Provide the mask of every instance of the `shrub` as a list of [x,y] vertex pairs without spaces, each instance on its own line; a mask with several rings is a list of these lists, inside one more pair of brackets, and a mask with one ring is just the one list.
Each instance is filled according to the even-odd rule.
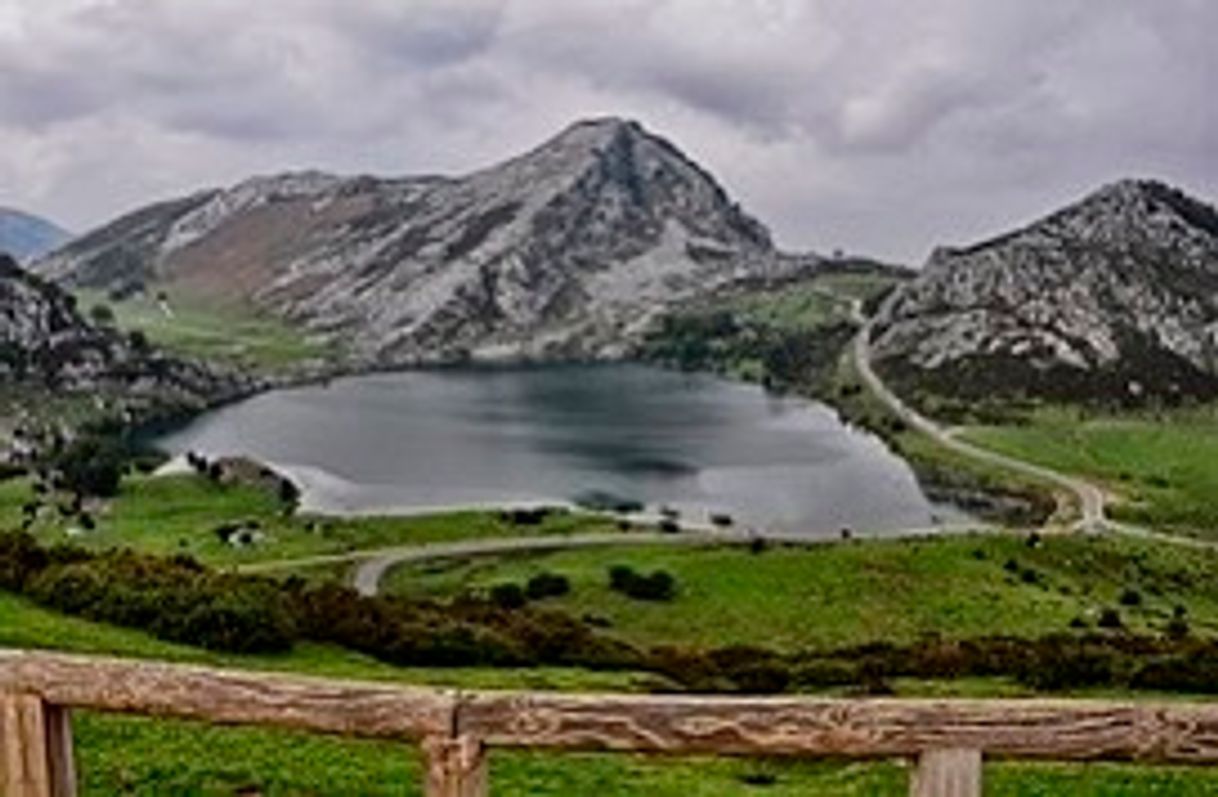
[[1111,685],[1114,678],[1114,655],[1111,651],[1084,641],[1058,640],[1042,640],[1035,648],[1031,657],[1016,675],[1020,682],[1038,689],[1058,690],[1085,687]]
[[1141,605],[1142,601],[1142,595],[1136,590],[1131,588],[1127,588],[1119,595],[1119,603],[1124,606],[1131,607],[1135,607]]
[[64,487],[81,495],[109,497],[117,494],[124,468],[126,453],[123,447],[116,440],[89,436],[78,439],[59,455],[56,463],[63,480]]
[[675,597],[676,587],[675,577],[665,571],[657,571],[649,575],[644,576],[625,566],[615,566],[609,570],[610,588],[638,600],[663,602],[670,601]]
[[102,303],[97,303],[89,310],[90,319],[95,323],[99,325],[109,325],[115,322],[115,314],[111,307]]
[[22,532],[0,533],[0,589],[15,592],[22,592],[28,580],[47,566],[49,558],[45,550],[41,548],[30,534]]
[[501,513],[501,519],[513,525],[535,526],[543,524],[548,517],[552,514],[553,510],[546,507],[520,508],[508,510]]
[[527,603],[526,593],[519,585],[511,583],[494,585],[490,590],[490,599],[496,606],[506,609],[520,609]]
[[827,687],[848,685],[857,683],[859,679],[857,669],[852,663],[836,659],[816,659],[799,664],[793,672],[793,684],[804,687]]
[[609,567],[609,583],[612,590],[624,592],[627,588],[627,584],[634,580],[637,576],[634,570],[628,566],[620,565]]
[[63,562],[51,562],[28,581],[25,591],[37,602],[65,612],[120,625],[145,629],[160,638],[216,650],[242,653],[283,651],[290,648],[295,634],[291,613],[275,581],[217,573],[204,569],[188,557],[165,559],[125,552],[113,552],[91,555],[69,549]]
[[289,509],[294,509],[298,506],[301,496],[301,492],[298,486],[290,479],[285,477],[281,477],[278,482],[278,495],[279,501]]
[[569,579],[559,574],[544,572],[531,577],[525,586],[525,594],[529,600],[540,600],[553,597],[560,597],[570,593],[571,587]]
[[1190,634],[1190,627],[1188,621],[1183,617],[1178,616],[1170,619],[1165,627],[1165,632],[1170,638],[1180,639],[1186,637]]
[[1166,691],[1178,691],[1202,694],[1213,694],[1218,692],[1218,661],[1213,650],[1208,651],[1171,656],[1153,660],[1139,667],[1131,679],[1130,684],[1133,688]]
[[1116,608],[1107,607],[1102,609],[1097,622],[1097,627],[1109,629],[1120,629],[1123,625],[1119,612]]

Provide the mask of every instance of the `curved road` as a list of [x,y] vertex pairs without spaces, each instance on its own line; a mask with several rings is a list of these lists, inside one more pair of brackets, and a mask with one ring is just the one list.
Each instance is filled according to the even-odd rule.
[[700,532],[685,532],[676,534],[607,532],[576,535],[554,535],[516,538],[471,540],[449,543],[424,545],[384,552],[371,557],[358,566],[353,576],[353,585],[360,594],[370,596],[377,594],[382,580],[389,570],[400,565],[447,558],[485,556],[522,552],[530,553],[627,545],[705,545],[725,543],[746,544],[750,540],[742,534],[717,535]]
[[[242,572],[253,573],[330,564],[356,564],[351,584],[364,596],[376,595],[386,573],[397,565],[458,557],[492,556],[520,552],[550,552],[564,550],[638,545],[673,546],[749,545],[759,539],[772,544],[810,546],[834,543],[839,537],[812,537],[790,533],[760,533],[739,529],[710,529],[689,523],[678,533],[648,532],[607,532],[565,535],[558,534],[505,538],[486,538],[412,545],[291,559],[250,563],[237,567]],[[941,526],[901,530],[902,537],[926,536],[977,529],[975,524],[954,526]]]
[[[326,564],[357,563],[352,585],[363,595],[376,595],[387,572],[398,565],[454,557],[488,556],[518,552],[541,552],[625,545],[691,546],[725,544],[746,545],[759,538],[781,544],[812,545],[831,543],[834,539],[724,529],[683,521],[680,533],[640,532],[616,532],[507,538],[490,538],[426,544],[249,564],[239,569],[250,572]],[[1193,547],[1215,550],[1218,546],[1213,542],[1169,535],[1111,521],[1106,515],[1106,493],[1088,480],[973,445],[954,436],[956,430],[943,426],[913,409],[888,388],[872,368],[870,340],[873,323],[863,315],[861,299],[847,299],[852,319],[861,327],[852,344],[852,359],[858,375],[868,390],[902,421],[945,448],[976,460],[1055,485],[1076,496],[1081,516],[1071,528],[1094,533],[1108,528],[1128,535]],[[976,524],[964,526],[904,530],[904,536],[949,533],[955,530],[975,530]]]
[[[872,368],[870,342],[872,326],[870,321],[864,321],[854,341],[853,348],[854,365],[865,386],[892,412],[908,425],[934,440],[938,445],[978,461],[997,466],[1040,480],[1051,483],[1072,493],[1077,497],[1081,515],[1073,527],[1086,531],[1099,531],[1111,524],[1105,513],[1106,497],[1104,491],[1089,481],[971,444],[956,437],[951,429],[941,425],[913,409],[888,388]],[[855,306],[854,313],[861,316],[861,308]]]

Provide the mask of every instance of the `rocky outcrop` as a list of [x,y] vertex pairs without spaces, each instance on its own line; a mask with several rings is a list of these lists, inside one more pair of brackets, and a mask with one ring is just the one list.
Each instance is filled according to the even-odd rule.
[[785,276],[816,267],[816,257],[790,258],[776,253],[766,228],[740,209],[710,175],[669,143],[630,121],[600,119],[578,123],[530,153],[466,177],[342,178],[312,172],[254,179],[227,190],[207,192],[140,211],[82,238],[35,266],[41,274],[70,285],[123,290],[159,282],[180,289],[248,300],[317,331],[339,337],[362,359],[382,365],[465,358],[598,357],[623,353],[664,307],[741,280]]
[[90,323],[79,315],[73,298],[59,288],[21,269],[10,257],[0,255],[0,386],[19,386],[35,398],[42,393],[80,393],[102,401],[113,400],[126,406],[145,405],[202,405],[248,389],[240,379],[207,366],[166,356],[147,344],[140,335],[125,335],[114,329]]
[[895,383],[961,398],[1040,397],[1139,403],[1146,400],[1218,395],[1218,215],[1213,208],[1157,181],[1125,181],[1105,187],[1085,199],[1023,229],[968,248],[936,250],[919,277],[892,295],[874,323],[873,347],[879,368]]
[[18,260],[26,260],[46,254],[67,241],[70,236],[65,230],[46,220],[23,212],[7,208],[0,208],[0,254],[7,254]]

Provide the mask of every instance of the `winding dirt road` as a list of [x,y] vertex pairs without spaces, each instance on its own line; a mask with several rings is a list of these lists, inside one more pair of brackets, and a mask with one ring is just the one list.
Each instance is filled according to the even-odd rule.
[[[866,387],[892,412],[910,427],[929,437],[941,446],[980,462],[997,466],[1039,480],[1053,484],[1076,495],[1081,517],[1073,524],[1074,528],[1085,531],[1100,531],[1113,525],[1106,516],[1106,496],[1103,490],[1089,481],[971,444],[956,437],[952,430],[917,412],[891,391],[875,372],[871,363],[870,337],[872,329],[870,321],[864,321],[853,343],[853,358],[856,371]],[[861,309],[856,307],[856,312],[861,315]]]
[[[352,584],[362,595],[376,595],[386,574],[398,565],[441,559],[500,555],[521,552],[543,552],[629,545],[686,546],[749,545],[759,538],[775,543],[793,545],[820,545],[836,541],[833,537],[816,538],[787,534],[760,533],[682,521],[680,533],[642,532],[618,532],[479,539],[395,547],[297,559],[253,563],[239,568],[248,573],[330,564],[356,564]],[[1111,521],[1106,514],[1106,494],[1102,488],[1085,479],[989,450],[960,439],[954,429],[940,424],[911,408],[882,381],[872,367],[870,340],[873,324],[863,313],[861,300],[831,295],[849,305],[851,317],[860,327],[851,347],[854,366],[865,387],[897,417],[944,448],[978,461],[1046,482],[1075,496],[1081,517],[1072,524],[1070,529],[1087,532],[1110,530],[1135,537],[1208,550],[1218,550],[1218,543],[1166,534]],[[933,535],[978,529],[978,524],[903,530],[903,536]]]
[[[534,553],[605,547],[644,545],[678,547],[693,546],[752,545],[759,539],[771,544],[811,547],[839,542],[836,536],[812,537],[790,533],[758,532],[741,529],[712,529],[690,523],[677,533],[651,532],[607,532],[563,535],[559,534],[504,538],[483,538],[354,551],[346,553],[251,563],[239,566],[240,572],[259,573],[333,564],[355,565],[351,583],[362,595],[376,595],[386,574],[396,566],[442,559],[480,557],[525,552]],[[903,537],[929,536],[975,530],[975,524],[906,529],[900,531]]]

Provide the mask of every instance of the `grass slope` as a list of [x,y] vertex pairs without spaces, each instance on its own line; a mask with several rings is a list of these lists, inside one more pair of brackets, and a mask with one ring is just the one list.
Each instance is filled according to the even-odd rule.
[[[607,619],[618,634],[643,644],[678,643],[703,646],[761,644],[786,649],[825,648],[876,641],[911,642],[928,633],[963,638],[997,633],[1032,636],[1067,631],[1076,618],[1092,626],[1103,607],[1118,607],[1128,629],[1161,632],[1178,604],[1184,607],[1194,632],[1218,632],[1218,555],[1117,538],[1050,537],[1033,549],[1020,537],[979,535],[910,541],[876,542],[797,549],[774,548],[758,555],[739,549],[690,550],[631,547],[408,566],[390,572],[387,588],[402,594],[448,596],[509,581],[520,583],[541,571],[559,572],[572,580],[572,593],[545,603],[577,615],[593,614]],[[680,590],[673,604],[632,601],[608,588],[607,568],[620,563],[643,572],[664,569],[676,577]],[[1137,591],[1140,606],[1119,605],[1124,591]]]
[[165,308],[152,296],[137,296],[114,302],[103,294],[91,291],[78,291],[78,304],[86,314],[99,305],[106,305],[113,311],[115,324],[125,331],[142,331],[151,343],[177,354],[263,370],[276,370],[313,361],[332,358],[339,353],[335,347],[312,340],[307,333],[282,320],[251,308],[232,303],[209,302],[197,297],[172,294],[168,296]]
[[[231,795],[248,788],[266,795],[344,795],[419,794],[420,772],[417,753],[408,746],[260,729],[213,728],[195,723],[78,713],[76,738],[85,795]],[[781,622],[790,623],[801,596],[789,591],[807,576],[796,560],[819,559],[818,574],[849,570],[874,551],[880,568],[868,576],[882,587],[847,595],[840,577],[836,602],[806,602],[802,604],[841,638],[851,619],[830,617],[846,603],[870,604],[878,628],[895,624],[879,616],[888,608],[929,597],[937,578],[958,565],[981,570],[967,575],[951,590],[963,601],[968,581],[992,582],[995,574],[971,553],[980,543],[988,557],[1011,553],[1044,571],[1046,580],[1067,582],[1103,601],[1112,596],[1104,592],[1136,576],[1147,592],[1186,579],[1198,586],[1188,605],[1193,613],[1214,615],[1212,564],[1194,565],[1184,553],[1117,541],[1118,548],[1057,547],[1059,543],[1090,545],[1086,540],[1056,540],[1034,552],[1015,539],[981,538],[930,543],[872,543],[804,551],[776,551],[724,561],[724,551],[705,551],[706,565],[679,568],[683,584],[694,583],[694,574],[721,571],[736,599],[757,592],[739,579],[766,581],[769,594],[785,595],[792,608]],[[908,771],[898,762],[849,763],[700,759],[651,759],[620,755],[559,755],[502,750],[492,755],[492,784],[501,797],[571,794],[726,797],[733,795],[904,795]],[[570,671],[469,670],[421,671],[394,668],[345,651],[305,644],[286,656],[226,656],[157,641],[141,633],[104,626],[42,610],[21,599],[0,593],[0,646],[41,647],[341,677],[431,683],[470,688],[636,690],[653,682],[631,676]],[[1211,769],[1148,769],[1125,765],[1069,765],[988,764],[986,794],[1005,795],[1204,795],[1218,790],[1218,771]],[[668,611],[667,633],[676,634],[685,626],[710,639],[718,605],[693,603],[686,592]],[[754,602],[732,621],[733,633],[744,633],[740,623],[765,604]],[[753,614],[753,637],[765,636],[769,627],[764,617]],[[972,685],[978,694],[994,694],[994,683]],[[1066,614],[1050,611],[1040,620],[1049,626]],[[952,617],[948,601],[936,609]],[[1024,590],[1021,580],[1005,589]],[[943,545],[929,557],[922,551]],[[1153,605],[1145,621],[1153,622]]]
[[971,441],[1007,454],[1100,481],[1122,500],[1111,508],[1114,517],[1137,524],[1210,538],[1218,538],[1218,410],[1212,408],[1153,416],[1096,416],[1063,409],[1036,412],[1026,424],[970,428],[966,434]]
[[[158,554],[187,553],[209,564],[222,565],[345,553],[354,550],[474,538],[612,531],[618,527],[609,519],[578,513],[554,513],[537,526],[518,526],[502,519],[497,512],[467,511],[415,517],[321,517],[285,515],[277,496],[252,486],[218,484],[192,474],[157,477],[133,475],[125,478],[119,496],[96,510],[97,531],[69,537],[74,521],[63,520],[53,511],[45,511],[33,529],[46,542],[68,541],[91,548],[127,547]],[[34,496],[26,480],[0,481],[0,527],[17,527],[21,521],[21,506]],[[214,531],[219,525],[257,521],[266,539],[249,547],[236,548],[222,541]]]

